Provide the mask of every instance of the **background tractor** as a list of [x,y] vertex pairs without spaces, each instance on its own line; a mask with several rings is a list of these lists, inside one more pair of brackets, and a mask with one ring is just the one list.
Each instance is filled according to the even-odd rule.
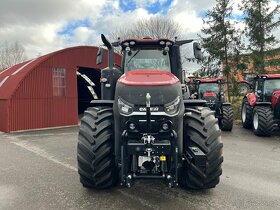
[[[212,111],[202,105],[206,102],[201,100],[185,100],[183,96],[186,95],[185,75],[182,69],[180,57],[180,46],[194,40],[173,41],[166,39],[129,39],[112,45],[102,34],[101,39],[109,51],[109,67],[101,71],[101,85],[102,99],[92,101],[92,106],[86,110],[82,119],[79,132],[77,153],[78,165],[78,171],[80,175],[80,180],[84,187],[90,187],[100,189],[111,187],[119,183],[124,186],[130,187],[135,179],[156,178],[165,180],[169,187],[179,186],[195,189],[214,188],[219,182],[219,178],[222,173],[221,165],[223,161],[222,150],[222,145],[219,126]],[[123,57],[121,69],[114,69],[113,46],[120,46]],[[201,59],[201,49],[199,43],[193,43],[194,54],[197,59]],[[101,62],[103,58],[103,47],[98,52],[97,63]]]
[[222,78],[202,78],[200,79],[196,79],[195,82],[195,93],[193,94],[194,98],[206,100],[207,101],[206,105],[212,110],[215,111],[215,116],[218,120],[221,130],[226,131],[231,131],[233,126],[233,109],[230,103],[226,102],[225,97],[225,95],[223,89],[223,82]]
[[241,115],[243,127],[248,129],[253,128],[256,135],[261,136],[271,136],[274,130],[276,124],[280,125],[280,74],[261,74],[254,77],[253,88],[253,92],[246,95],[243,100],[242,107],[242,113]]
[[243,96],[247,94],[252,88],[255,76],[257,75],[253,73],[247,73],[244,75],[244,79],[238,81],[238,87],[239,93]]

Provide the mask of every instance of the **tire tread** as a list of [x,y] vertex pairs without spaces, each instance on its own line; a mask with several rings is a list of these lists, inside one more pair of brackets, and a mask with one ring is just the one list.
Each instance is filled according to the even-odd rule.
[[179,180],[180,185],[187,188],[194,189],[206,189],[215,187],[219,182],[219,177],[222,173],[222,169],[221,167],[223,160],[222,152],[223,144],[221,140],[221,132],[219,128],[218,121],[215,116],[213,111],[206,107],[197,107],[193,108],[186,108],[184,122],[184,145],[185,149],[190,146],[195,146],[201,149],[206,155],[207,160],[205,169],[202,169],[189,160],[184,162],[181,174]]
[[80,181],[84,187],[92,188],[101,189],[107,188],[113,186],[116,182],[115,170],[113,152],[113,113],[112,108],[108,107],[89,107],[85,112],[81,122],[78,139],[77,153],[78,167],[78,172],[80,175]]

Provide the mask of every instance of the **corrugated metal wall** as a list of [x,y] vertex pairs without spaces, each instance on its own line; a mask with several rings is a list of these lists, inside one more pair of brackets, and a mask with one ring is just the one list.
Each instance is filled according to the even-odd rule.
[[[0,112],[7,112],[7,119],[0,119],[7,122],[5,123],[0,123],[0,130],[6,132],[41,128],[74,125],[78,123],[77,78],[76,71],[78,66],[101,69],[107,66],[107,58],[105,59],[103,65],[95,65],[96,59],[97,48],[92,48],[86,47],[69,50],[65,50],[58,54],[43,62],[33,69],[30,72],[24,80],[19,84],[18,88],[10,100],[0,100]],[[57,97],[53,96],[52,69],[57,67],[66,68],[66,97]],[[118,56],[115,62],[120,64],[121,60],[121,56]]]
[[8,116],[8,106],[9,100],[0,100],[0,117],[1,115],[0,122],[0,131],[8,132],[8,123],[9,125]]

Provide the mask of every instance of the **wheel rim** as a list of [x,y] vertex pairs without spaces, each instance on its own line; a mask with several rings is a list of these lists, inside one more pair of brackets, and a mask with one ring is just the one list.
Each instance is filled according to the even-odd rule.
[[238,89],[240,94],[245,95],[249,92],[249,88],[247,84],[244,84],[242,83],[238,85]]
[[254,114],[253,121],[254,129],[257,130],[258,128],[258,122],[259,121],[258,117],[259,119],[258,114],[256,111]]
[[242,122],[245,122],[246,118],[246,107],[247,106],[243,105],[242,110]]
[[243,85],[240,89],[240,93],[242,94],[246,94],[248,92],[248,88],[244,86]]

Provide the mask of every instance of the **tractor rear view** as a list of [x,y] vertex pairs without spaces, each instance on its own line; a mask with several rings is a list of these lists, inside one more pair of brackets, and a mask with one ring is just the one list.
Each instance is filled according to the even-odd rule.
[[221,130],[226,131],[231,131],[233,126],[233,109],[230,103],[226,102],[225,99],[225,95],[222,86],[223,82],[222,78],[202,78],[200,79],[196,79],[195,82],[195,92],[194,94],[195,98],[202,99],[207,101],[206,105],[212,110],[215,111],[215,116],[218,120]]
[[241,115],[243,127],[248,129],[253,128],[255,135],[262,136],[271,136],[275,128],[275,125],[280,125],[280,74],[261,74],[254,77],[253,88],[253,92],[248,94],[244,97],[242,107],[242,111]]
[[[219,126],[212,111],[202,106],[205,102],[201,100],[186,100],[182,97],[186,94],[187,89],[183,81],[185,81],[180,58],[180,46],[194,40],[173,41],[166,39],[129,39],[122,42],[112,44],[116,46],[120,46],[123,57],[121,69],[114,68],[113,53],[113,46],[102,34],[102,41],[109,51],[109,67],[101,71],[101,85],[102,99],[92,101],[92,106],[86,110],[82,119],[79,132],[77,157],[78,161],[78,171],[80,175],[80,180],[84,187],[100,189],[108,188],[118,184],[130,187],[135,179],[163,179],[170,188],[177,185],[193,189],[203,189],[215,187],[219,182],[219,178],[222,173],[221,165],[223,161],[222,150],[222,145]],[[198,43],[193,43],[194,53],[198,60],[201,56],[201,50]],[[101,48],[98,53],[98,62],[102,62],[103,51]]]

